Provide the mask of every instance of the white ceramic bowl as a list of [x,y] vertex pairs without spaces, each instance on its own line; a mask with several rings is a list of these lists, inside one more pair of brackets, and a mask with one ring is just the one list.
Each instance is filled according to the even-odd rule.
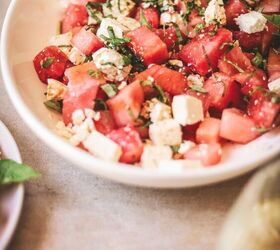
[[6,88],[13,103],[21,117],[37,136],[58,153],[74,163],[92,173],[124,183],[142,186],[153,187],[171,188],[186,187],[202,185],[213,183],[234,177],[249,171],[277,154],[280,149],[280,135],[279,130],[268,133],[250,144],[243,146],[230,146],[225,149],[224,158],[221,163],[216,167],[191,170],[178,173],[152,172],[122,164],[111,163],[100,160],[77,148],[73,147],[55,134],[54,129],[58,116],[46,109],[43,103],[46,86],[39,81],[32,65],[32,61],[35,55],[48,44],[49,38],[56,33],[57,24],[61,16],[61,8],[58,0],[27,0],[23,1],[17,0],[13,0],[7,13],[2,33],[1,50],[2,69],[5,82]]
[[[24,194],[24,188],[23,184],[18,184],[14,185],[6,185],[0,187],[0,236],[0,250],[5,250],[15,230],[22,209]],[[21,162],[21,157],[17,146],[12,136],[9,131],[4,124],[0,120],[0,147],[2,158],[11,159],[18,162]]]

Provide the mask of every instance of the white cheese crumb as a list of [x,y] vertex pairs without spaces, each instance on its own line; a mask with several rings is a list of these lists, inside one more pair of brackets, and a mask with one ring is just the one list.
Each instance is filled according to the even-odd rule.
[[174,119],[180,124],[184,126],[194,124],[204,119],[203,106],[201,100],[195,97],[188,95],[176,95],[178,96],[174,96],[172,104],[172,110]]
[[70,52],[68,56],[68,58],[74,65],[78,65],[83,64],[86,58],[86,56],[80,51],[75,47],[73,47]]
[[108,28],[109,26],[112,27],[113,30],[116,37],[120,38],[124,37],[123,36],[124,27],[116,20],[111,18],[103,18],[100,25],[99,29],[98,29],[96,34],[101,40],[105,40],[102,37],[102,35],[106,37],[109,37]]
[[160,24],[163,25],[171,25],[172,23],[176,23],[176,24],[180,21],[181,17],[179,14],[180,13],[174,12],[172,13],[168,12],[163,12],[162,14],[161,12],[160,20]]
[[263,31],[265,29],[267,20],[260,12],[255,11],[251,11],[251,12],[244,14],[239,15],[235,20],[237,25],[239,26],[240,30],[249,34]]
[[153,170],[157,168],[160,161],[163,160],[168,160],[172,159],[172,153],[173,155],[171,148],[168,146],[161,146],[149,145],[145,145],[143,153],[141,157],[141,165],[143,168]]
[[183,67],[184,66],[182,61],[181,60],[173,59],[174,60],[170,60],[167,62],[171,65],[179,67]]
[[93,60],[97,68],[103,72],[106,76],[106,78],[110,81],[123,81],[128,75],[131,69],[131,66],[129,65],[125,67],[124,64],[123,56],[115,50],[106,48],[101,48],[93,54]]
[[166,120],[161,121],[151,124],[149,127],[149,132],[150,138],[155,145],[168,145],[172,146],[179,145],[182,141],[182,134],[181,127],[178,122],[172,119],[168,119]]
[[117,21],[124,27],[124,32],[126,32],[137,29],[138,28],[141,26],[140,22],[139,22],[135,19],[130,17],[126,17],[121,15],[117,17]]
[[135,6],[135,2],[131,0],[112,0],[108,2],[110,3],[109,7],[107,3],[102,5],[104,15],[107,16],[112,16],[117,18],[117,17],[121,15],[124,16],[129,16],[134,8]]
[[225,10],[223,2],[223,0],[211,0],[208,5],[205,11],[205,22],[208,24],[217,21],[221,24],[224,25],[226,24],[226,17]]
[[122,153],[121,147],[113,141],[111,140],[107,137],[100,133],[96,131],[92,131],[85,141],[83,143],[84,146],[91,154],[104,160],[117,162],[119,159]]
[[193,142],[188,140],[189,141],[183,141],[182,145],[181,143],[178,151],[178,153],[183,155],[184,154],[197,145]]
[[118,87],[117,86],[118,90],[122,90],[124,88],[128,85],[126,81],[122,81],[120,85]]
[[268,83],[268,86],[269,90],[274,92],[278,94],[280,94],[280,78],[277,79],[272,81],[273,82]]
[[188,85],[196,85],[200,87],[203,87],[204,83],[204,78],[201,76],[197,74],[192,74],[187,77],[188,83]]
[[64,97],[67,91],[67,87],[62,83],[61,82],[54,79],[48,79],[47,82],[48,83],[47,88],[47,94],[46,96],[47,100],[62,100]]
[[163,103],[159,102],[160,103],[156,103],[154,107],[152,109],[150,115],[151,120],[153,123],[167,119],[173,118],[171,116],[171,107]]

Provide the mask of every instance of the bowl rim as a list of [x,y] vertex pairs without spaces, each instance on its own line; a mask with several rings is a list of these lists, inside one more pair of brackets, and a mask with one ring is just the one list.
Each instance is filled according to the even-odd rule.
[[[0,249],[5,249],[8,245],[14,233],[18,223],[21,213],[23,205],[24,195],[24,184],[20,183],[20,184],[13,185],[15,188],[16,201],[17,205],[16,204],[15,210],[9,218],[6,228],[3,233],[0,237]],[[20,163],[22,163],[22,159],[17,145],[12,135],[4,123],[0,120],[0,129],[5,135],[10,146],[14,150],[14,154],[12,155],[7,155],[7,158],[11,159]]]
[[[256,156],[253,160],[249,158],[242,162],[242,164],[236,164],[224,163],[221,167],[215,168],[199,169],[190,171],[178,172],[173,172],[149,171],[126,164],[110,162],[99,159],[78,148],[71,145],[63,139],[51,131],[44,125],[38,119],[25,104],[19,93],[11,68],[9,61],[8,53],[10,33],[9,32],[10,25],[13,18],[13,12],[19,1],[20,0],[12,0],[7,11],[3,25],[1,40],[1,47],[0,51],[1,57],[1,62],[4,84],[9,97],[20,116],[30,129],[47,145],[62,156],[73,162],[82,168],[101,176],[124,183],[133,185],[151,187],[173,188],[193,186],[199,186],[222,181],[238,176],[253,169],[277,155],[280,150],[280,148],[275,147],[264,157]],[[138,184],[142,182],[146,182],[146,184]],[[180,184],[176,183],[176,181],[180,181]],[[129,178],[134,179],[129,181]]]

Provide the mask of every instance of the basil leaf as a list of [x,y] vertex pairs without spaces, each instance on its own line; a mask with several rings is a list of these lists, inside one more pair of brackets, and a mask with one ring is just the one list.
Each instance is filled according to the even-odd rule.
[[101,4],[99,3],[92,2],[88,2],[85,6],[89,16],[93,18],[97,23],[97,24],[101,23],[101,21],[99,17],[98,18],[98,14],[100,15],[101,13],[97,10],[95,9],[101,6]]
[[146,26],[151,29],[153,27],[151,25],[147,20],[144,14],[142,9],[140,7],[140,24]]
[[183,38],[179,27],[178,24],[174,23],[176,34],[176,35],[178,39],[179,44],[180,43],[183,42]]
[[274,24],[279,27],[280,27],[280,16],[279,14],[275,14],[271,15],[263,14],[264,17],[270,22]]
[[256,126],[255,131],[256,131],[260,133],[264,133],[268,132],[271,128],[259,127],[258,129]]
[[99,78],[100,76],[100,71],[96,71],[92,69],[89,69],[87,72],[88,75],[93,78]]
[[116,85],[114,84],[105,84],[101,86],[102,90],[106,93],[109,98],[110,98],[116,95],[118,91]]
[[198,85],[191,84],[193,85],[188,85],[191,89],[197,92],[204,93],[209,93],[207,92],[209,91],[204,88]]
[[27,165],[18,163],[12,160],[0,160],[0,184],[20,183],[36,177],[40,176],[40,174]]
[[62,101],[50,100],[49,101],[45,101],[44,104],[47,108],[54,110],[60,113],[62,113]]
[[271,98],[271,102],[276,104],[280,103],[280,96],[274,96]]
[[168,103],[168,99],[164,92],[160,86],[156,84],[154,84],[154,88],[158,93],[158,97],[157,97],[161,102],[166,104]]
[[105,102],[101,99],[95,99],[95,103],[94,110],[97,111],[104,110],[108,110],[108,108]]
[[46,69],[49,68],[49,67],[53,62],[55,59],[54,57],[50,57],[46,58],[46,59],[41,61],[41,66]]

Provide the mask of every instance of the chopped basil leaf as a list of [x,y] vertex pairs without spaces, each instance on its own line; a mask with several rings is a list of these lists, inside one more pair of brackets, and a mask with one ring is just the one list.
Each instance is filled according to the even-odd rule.
[[44,104],[47,108],[54,110],[60,113],[62,113],[62,101],[48,100],[50,101],[45,101]]
[[176,33],[177,39],[178,37],[178,42],[181,43],[183,42],[183,38],[179,27],[178,24],[174,23]]
[[118,91],[116,85],[114,84],[103,84],[105,85],[101,85],[101,89],[105,92],[108,97],[110,98],[116,95]]
[[112,7],[111,0],[107,0],[105,4],[106,7],[111,9]]
[[208,93],[208,91],[204,88],[198,85],[195,85],[193,84],[188,86],[193,90],[197,92],[204,93]]
[[40,176],[40,174],[27,165],[18,163],[12,160],[0,160],[0,184],[20,183]]
[[167,104],[168,103],[168,99],[166,95],[160,86],[156,84],[154,84],[154,89],[157,90],[158,94],[157,98],[163,103]]
[[55,59],[54,57],[50,57],[46,58],[46,59],[41,61],[41,66],[46,69],[50,67],[50,66],[53,62]]
[[108,108],[105,102],[101,99],[95,99],[95,103],[94,110],[97,111],[104,110],[108,110]]
[[92,69],[89,69],[87,72],[88,75],[93,78],[99,78],[101,73],[99,72],[101,71],[96,71]]
[[180,149],[180,145],[174,145],[176,146],[171,146],[171,148],[173,152],[174,153],[178,153],[179,149]]
[[225,58],[224,60],[229,64],[233,66],[238,72],[242,73],[246,72],[236,64],[229,60]]
[[271,98],[271,102],[276,104],[280,103],[280,96],[274,96]]
[[108,47],[113,49],[117,50],[120,48],[118,47],[124,45],[129,42],[130,42],[131,39],[127,37],[120,38],[116,37],[112,26],[108,26],[108,29],[107,27],[109,37],[107,37],[103,35],[100,37],[106,41]]
[[151,25],[147,20],[142,9],[140,7],[140,24],[146,26],[151,29],[153,27]]
[[257,51],[256,51],[255,55],[252,59],[251,61],[253,65],[257,67],[262,68],[264,69],[266,65],[266,61],[263,58],[261,54]]
[[87,55],[84,61],[84,63],[85,63],[89,62],[93,60],[92,55],[89,55],[88,57]]
[[100,11],[99,11],[95,9],[101,6],[100,3],[90,2],[89,1],[86,5],[86,9],[88,13],[88,15],[94,19],[97,23],[97,24],[101,23],[101,19],[97,16],[101,14]]
[[222,43],[222,44],[219,49],[224,49],[225,45],[226,46],[231,50],[234,46],[234,43],[229,42],[226,42]]
[[199,24],[197,24],[194,29],[194,31],[196,34],[203,30],[205,28],[205,24],[201,23]]
[[275,14],[271,15],[263,14],[264,17],[270,22],[279,27],[280,27],[280,16],[279,14]]
[[255,131],[256,131],[260,133],[265,133],[271,129],[272,128],[259,127],[258,129],[256,126]]

